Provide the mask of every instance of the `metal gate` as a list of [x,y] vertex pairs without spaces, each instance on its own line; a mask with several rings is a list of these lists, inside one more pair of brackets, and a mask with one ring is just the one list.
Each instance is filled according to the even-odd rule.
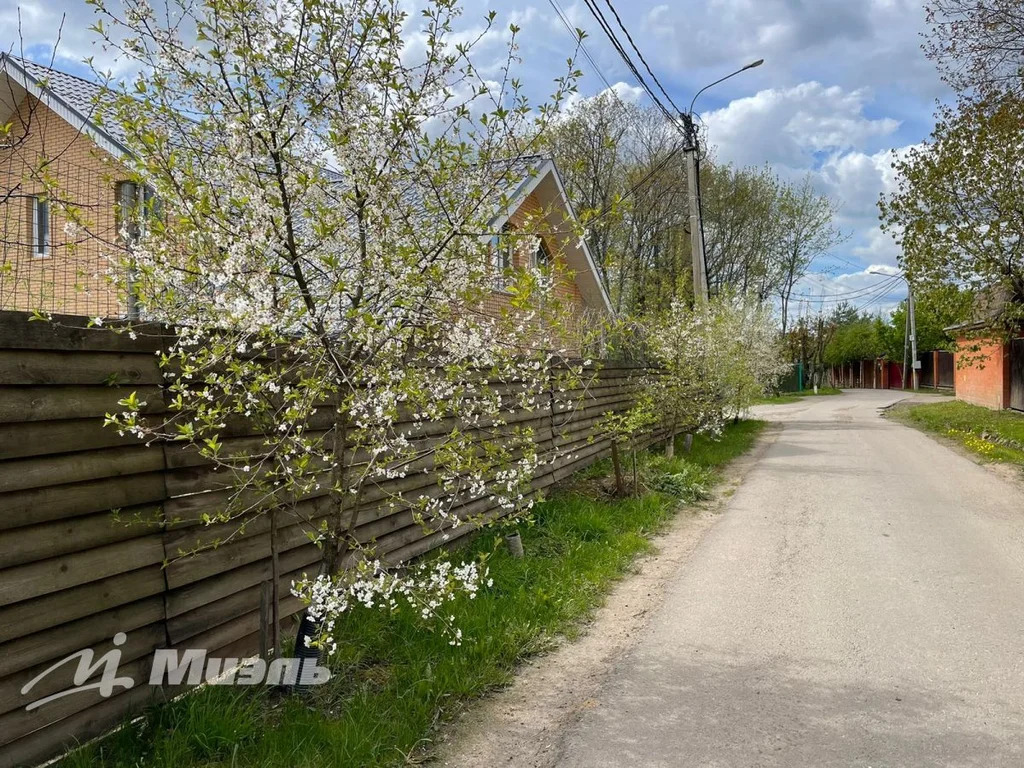
[[938,387],[944,387],[953,388],[955,381],[955,369],[954,356],[952,352],[944,351],[939,351],[938,356]]
[[1016,410],[1024,410],[1024,338],[1016,338],[1011,340],[1010,347],[1010,407]]

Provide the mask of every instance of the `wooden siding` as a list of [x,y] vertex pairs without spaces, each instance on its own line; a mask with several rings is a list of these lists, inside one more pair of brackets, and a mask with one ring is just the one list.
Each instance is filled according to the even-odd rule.
[[[130,391],[144,392],[151,412],[160,413],[165,404],[153,353],[171,338],[152,328],[135,341],[106,329],[85,329],[81,318],[58,318],[72,328],[30,321],[24,313],[0,312],[0,768],[36,763],[73,744],[101,734],[144,705],[177,692],[146,687],[150,657],[156,648],[203,647],[214,655],[249,656],[258,650],[260,585],[271,577],[272,544],[278,555],[281,593],[287,596],[291,581],[318,563],[320,553],[295,515],[315,520],[329,514],[327,495],[305,498],[294,511],[279,509],[274,542],[267,518],[258,520],[228,544],[183,559],[177,556],[218,531],[177,522],[217,508],[224,494],[215,490],[220,478],[194,454],[176,445],[143,445],[102,427],[103,414]],[[549,393],[543,407],[515,417],[533,425],[544,441],[541,447],[572,451],[535,479],[538,492],[605,455],[610,443],[593,435],[603,413],[630,405],[639,369],[607,367],[583,395],[582,406],[569,415],[560,407],[570,394]],[[24,697],[20,689],[35,676],[69,654],[90,647],[98,655],[112,649],[112,636],[126,631],[120,671],[141,683],[106,700],[94,692],[72,694],[27,713],[24,707],[30,701],[71,687],[74,664],[62,665]],[[366,496],[355,535],[375,544],[385,561],[408,560],[474,531],[470,525],[426,536],[407,512],[391,513],[371,490]],[[436,485],[430,474],[394,480],[392,490]],[[464,504],[461,514],[497,514],[486,499]],[[301,611],[300,602],[288,595],[281,606],[282,617]]]

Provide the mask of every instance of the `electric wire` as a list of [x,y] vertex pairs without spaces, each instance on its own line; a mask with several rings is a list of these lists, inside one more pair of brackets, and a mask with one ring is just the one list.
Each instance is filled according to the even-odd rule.
[[625,35],[629,43],[653,81],[674,110],[677,115],[683,113],[674,102],[650,67],[640,50],[635,43],[630,33],[622,21],[611,0],[605,0],[606,4],[613,15],[619,27]]
[[849,291],[828,294],[792,293],[792,297],[817,301],[837,299],[848,299],[857,298],[862,295],[870,293],[883,286],[891,287],[900,279],[898,275],[889,277],[885,279],[871,284],[871,285]]

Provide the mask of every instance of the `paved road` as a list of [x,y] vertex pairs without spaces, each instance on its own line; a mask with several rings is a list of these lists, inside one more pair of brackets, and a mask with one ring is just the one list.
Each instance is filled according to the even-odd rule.
[[765,411],[783,427],[672,585],[665,600],[631,654],[620,663],[599,699],[567,737],[560,765],[571,766],[1024,766],[1024,497],[1016,486],[913,430],[881,419],[876,409],[899,398],[899,393],[853,391]]

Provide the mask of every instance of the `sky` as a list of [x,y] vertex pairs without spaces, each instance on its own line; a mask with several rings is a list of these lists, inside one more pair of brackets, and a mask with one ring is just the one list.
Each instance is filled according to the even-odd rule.
[[[937,103],[951,97],[920,48],[924,19],[923,0],[615,0],[615,8],[651,67],[676,104],[685,108],[699,88],[760,57],[765,63],[703,93],[696,105],[718,160],[743,165],[771,165],[782,178],[797,180],[809,173],[817,189],[833,198],[839,209],[837,224],[849,238],[830,254],[812,264],[812,274],[797,290],[801,296],[818,297],[796,302],[798,311],[812,311],[846,298],[870,312],[887,312],[906,295],[899,280],[881,294],[860,292],[886,281],[870,271],[895,273],[899,247],[879,229],[876,204],[880,193],[894,188],[893,157],[928,137]],[[118,63],[105,60],[87,28],[94,22],[93,9],[81,0],[0,0],[0,21],[12,37],[5,46],[16,48],[19,28],[26,56],[47,64],[64,14],[57,67],[80,74],[89,74],[81,60],[89,55],[117,71]],[[534,98],[542,99],[573,48],[570,35],[547,0],[463,0],[465,30],[478,29],[487,10],[497,11],[500,30],[512,22],[521,28],[518,74]],[[586,45],[601,74],[624,98],[645,101],[637,84],[581,1],[555,0],[572,25],[588,32]],[[483,69],[500,66],[504,52],[501,32],[483,41],[474,58]],[[580,56],[580,97],[597,94],[606,87],[590,62]]]

